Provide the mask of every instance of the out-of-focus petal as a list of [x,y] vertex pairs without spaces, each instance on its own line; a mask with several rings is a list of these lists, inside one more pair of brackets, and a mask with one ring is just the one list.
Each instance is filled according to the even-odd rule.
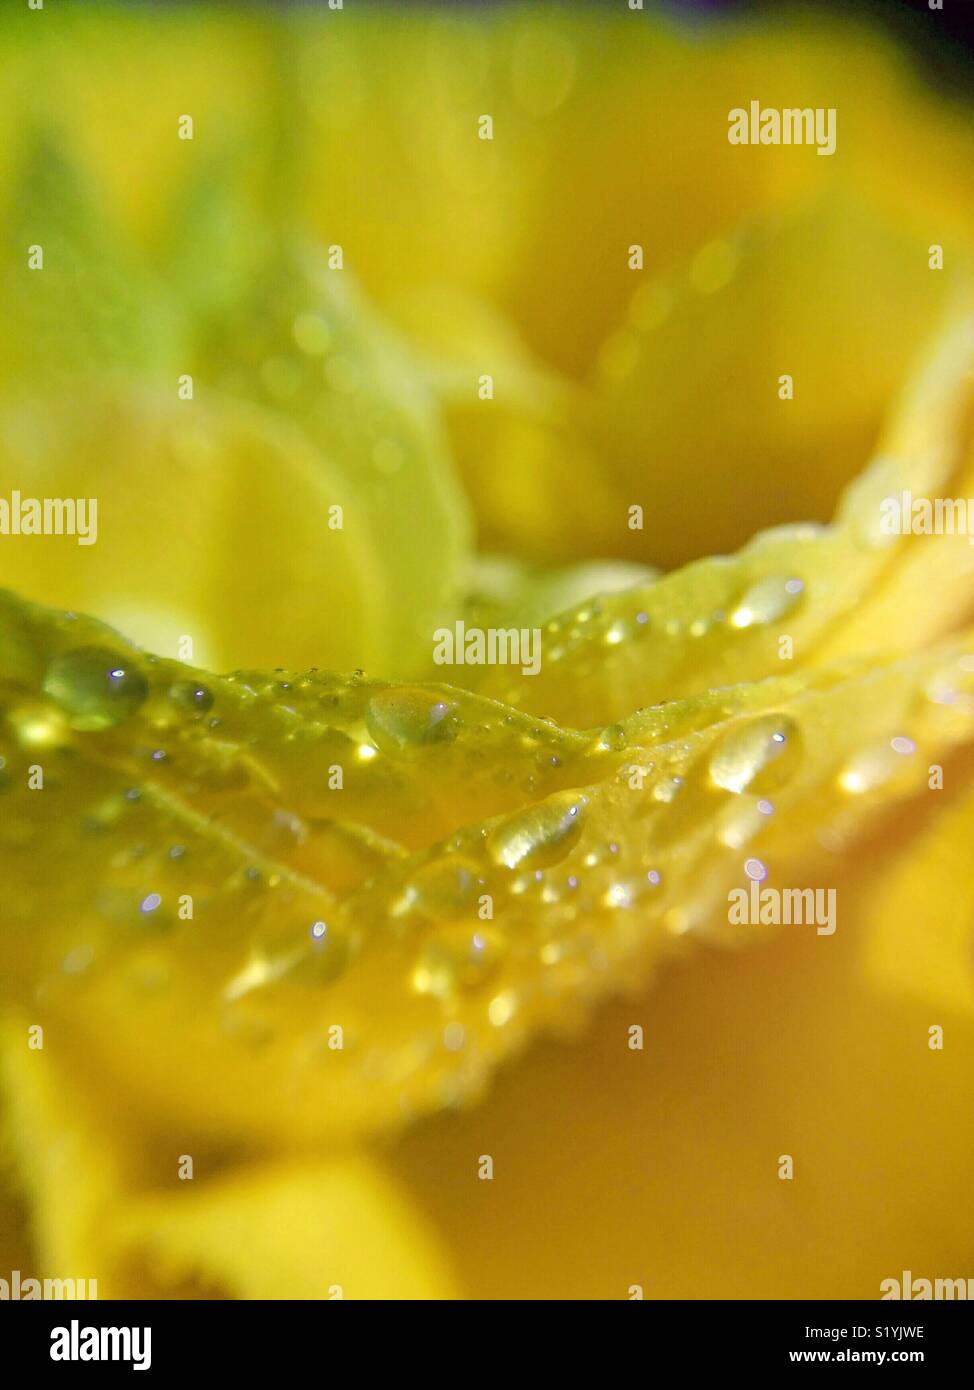
[[584,602],[554,617],[541,629],[542,661],[538,675],[526,676],[508,665],[473,672],[477,690],[514,705],[578,725],[618,719],[638,705],[679,698],[692,692],[871,653],[912,651],[965,623],[974,605],[974,550],[964,532],[939,536],[885,533],[884,500],[908,493],[919,498],[967,498],[974,494],[971,418],[974,411],[974,321],[963,314],[942,332],[889,424],[876,459],[848,489],[830,526],[792,525],[760,534],[735,556],[704,559],[649,584]]
[[[859,848],[854,863],[831,858],[823,879],[837,891],[838,930],[822,938],[806,927],[783,927],[771,943],[732,953],[707,949],[666,966],[652,990],[605,1006],[585,1033],[567,1043],[542,1045],[500,1077],[487,1105],[468,1115],[444,1115],[404,1135],[393,1153],[396,1166],[416,1201],[445,1234],[459,1230],[457,1275],[465,1297],[493,1299],[628,1299],[638,1285],[646,1299],[880,1299],[881,1281],[903,1273],[965,1275],[970,1268],[974,1221],[965,1193],[974,1156],[974,1128],[969,1101],[974,1035],[970,1014],[972,893],[959,853],[961,819],[971,840],[970,808],[957,808],[957,854],[937,860],[941,876],[920,880],[908,866],[917,802]],[[473,1154],[493,1156],[493,1182],[475,1183]],[[793,1181],[778,1176],[783,1154],[794,1159]],[[944,1028],[944,1049],[930,1048],[932,1024]],[[967,956],[959,949],[960,913],[967,917]],[[629,1048],[633,1024],[643,1028],[643,1050]]]
[[4,1021],[3,1078],[9,1101],[3,1140],[14,1151],[34,1212],[33,1250],[16,1266],[24,1276],[97,1280],[99,1298],[204,1297],[328,1299],[444,1298],[454,1292],[448,1263],[434,1235],[375,1160],[354,1153],[325,1159],[245,1161],[228,1170],[225,1159],[187,1143],[187,1134],[162,1124],[152,1136],[132,1127],[111,1096],[78,1080],[53,1031],[46,1035],[44,1049],[28,1048],[28,1018],[23,1014]]
[[[61,402],[53,408],[26,368],[16,400],[3,403],[0,464],[21,497],[67,499],[84,512],[85,543],[66,542],[61,534],[6,535],[0,555],[0,581],[58,606],[99,612],[149,647],[176,655],[188,642],[196,660],[213,668],[298,665],[354,669],[363,665],[401,676],[424,670],[429,661],[432,629],[458,605],[470,544],[469,508],[458,487],[435,410],[407,358],[320,250],[275,244],[254,274],[269,306],[248,302],[196,328],[196,347],[168,360],[169,390],[154,376],[119,374],[103,358],[116,339],[78,330],[82,375],[57,379]],[[43,355],[57,362],[67,330],[48,323]],[[30,333],[40,322],[30,315],[17,329]]]

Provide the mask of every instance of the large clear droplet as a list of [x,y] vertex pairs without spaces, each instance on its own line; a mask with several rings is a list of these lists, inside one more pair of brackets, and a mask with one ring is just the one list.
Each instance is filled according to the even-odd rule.
[[367,729],[380,750],[392,753],[401,753],[451,739],[455,731],[449,718],[452,708],[451,703],[435,692],[409,687],[396,687],[377,693],[369,701],[365,714]]
[[506,944],[500,932],[486,925],[475,927],[455,927],[443,929],[435,933],[424,946],[413,972],[412,983],[415,991],[443,998],[459,990],[475,989],[488,981],[494,974],[505,954]]
[[516,815],[494,829],[488,840],[488,851],[495,862],[511,869],[531,869],[547,867],[562,860],[580,836],[584,817],[584,798],[576,793],[569,792],[558,794]]
[[795,721],[783,713],[758,717],[725,735],[711,754],[709,769],[711,779],[718,786],[730,792],[762,795],[780,788],[791,778],[801,756],[800,735]]
[[729,619],[731,626],[743,629],[776,621],[794,610],[801,600],[804,589],[804,583],[799,579],[776,576],[769,576],[757,582],[746,590],[731,613]]
[[212,692],[204,685],[194,680],[182,680],[174,683],[169,690],[169,697],[178,708],[188,713],[195,714],[204,714],[212,707],[214,701]]
[[148,694],[147,682],[132,658],[98,646],[86,646],[67,651],[54,658],[48,667],[43,680],[43,691],[63,709],[72,728],[85,732],[105,730],[126,720],[142,705]]
[[476,910],[481,889],[477,864],[457,858],[445,858],[431,861],[417,871],[407,884],[406,895],[409,907],[429,917],[456,917]]

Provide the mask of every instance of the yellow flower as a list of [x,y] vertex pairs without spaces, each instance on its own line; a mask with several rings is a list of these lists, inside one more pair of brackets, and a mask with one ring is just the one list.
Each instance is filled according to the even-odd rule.
[[[6,268],[2,454],[6,533],[0,545],[0,748],[5,1210],[0,1261],[43,1277],[97,1278],[101,1297],[877,1297],[881,1280],[905,1267],[959,1273],[973,1237],[962,1195],[973,1147],[964,1107],[974,1048],[968,857],[974,712],[974,551],[965,535],[889,534],[884,499],[974,496],[974,320],[968,282],[974,214],[949,169],[972,152],[970,119],[931,103],[899,58],[856,30],[732,31],[701,44],[639,16],[504,14],[386,21],[376,14],[260,21],[229,16],[75,18],[36,44],[5,33],[0,102],[8,122],[24,82],[52,98],[5,159],[2,184],[23,262]],[[837,153],[730,146],[726,113],[759,88],[764,104],[836,107]],[[539,629],[539,661],[438,666],[435,644],[461,641],[465,630]],[[97,535],[31,534],[29,498],[96,499]],[[830,907],[802,928],[733,917],[769,889]],[[892,188],[881,177],[891,147],[903,163]]]

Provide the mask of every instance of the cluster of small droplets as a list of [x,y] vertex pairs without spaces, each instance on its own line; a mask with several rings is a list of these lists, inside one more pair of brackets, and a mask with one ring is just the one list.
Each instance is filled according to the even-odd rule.
[[[645,671],[648,663],[668,671],[676,660],[675,674],[700,662],[700,645],[709,643],[715,653],[728,643],[738,645],[755,632],[784,631],[782,625],[794,616],[808,594],[805,580],[791,573],[769,573],[742,584],[735,593],[727,592],[727,580],[719,568],[714,573],[720,575],[719,601],[706,608],[673,602],[682,595],[665,582],[600,597],[552,619],[542,627],[542,666],[539,678],[520,678],[496,668],[485,673],[479,686],[506,704],[533,706],[537,698],[549,699],[557,711],[563,680],[574,700],[586,682],[595,691],[619,685],[619,671]],[[651,650],[642,644],[651,638]]]
[[[8,900],[12,921],[24,923],[41,894],[61,928],[50,935],[41,994],[53,1000],[108,971],[148,1009],[185,994],[213,1013],[222,1038],[306,1075],[321,1062],[323,1009],[334,1011],[348,1023],[349,1088],[365,1075],[390,1086],[427,1071],[441,1092],[467,1093],[492,1055],[632,973],[660,944],[703,928],[721,882],[774,873],[780,811],[810,796],[815,820],[842,842],[847,827],[836,807],[852,813],[875,794],[907,783],[927,761],[924,744],[974,728],[974,663],[963,657],[930,669],[924,696],[881,738],[848,740],[836,765],[815,770],[799,704],[749,708],[759,694],[720,693],[578,734],[448,686],[404,686],[315,672],[206,677],[116,644],[95,625],[62,618],[45,627],[4,688],[0,780],[16,787],[29,757],[49,763],[51,800],[23,795],[24,811],[0,836],[4,862],[43,828],[54,854],[85,857],[88,880],[43,884],[44,864],[19,863]],[[313,785],[321,749],[355,771],[330,816],[327,792]],[[751,589],[729,613],[780,611],[784,598]],[[381,832],[411,815],[396,841]]]

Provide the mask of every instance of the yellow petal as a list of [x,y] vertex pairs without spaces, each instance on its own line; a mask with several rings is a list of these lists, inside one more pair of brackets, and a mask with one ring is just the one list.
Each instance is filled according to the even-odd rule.
[[[969,785],[969,766],[934,770],[930,780],[944,789],[930,791],[930,806],[919,827],[911,823],[909,840],[900,838],[863,911],[864,918],[861,969],[867,982],[880,991],[927,1007],[930,1025],[945,1026],[945,1019],[970,1018],[974,1006],[974,948],[972,926],[974,919],[974,885],[970,883],[969,849],[974,801]],[[951,1037],[946,1044],[952,1047],[957,1039]]]
[[787,526],[760,534],[735,556],[704,559],[649,584],[584,602],[549,620],[541,634],[542,662],[538,676],[524,676],[512,665],[474,670],[476,689],[508,703],[575,724],[615,721],[637,706],[689,695],[693,692],[858,655],[914,650],[968,621],[974,601],[974,550],[966,534],[941,536],[884,534],[883,501],[906,492],[925,498],[974,496],[974,461],[969,427],[974,401],[974,321],[963,314],[944,329],[891,422],[875,460],[842,499],[834,523],[827,527]]
[[376,1161],[363,1156],[242,1162],[231,1169],[212,1151],[188,1141],[185,1131],[162,1128],[149,1149],[111,1099],[80,1083],[54,1029],[45,1033],[43,1049],[28,1048],[28,1016],[7,1017],[3,1032],[3,1082],[9,1100],[3,1133],[30,1188],[35,1220],[32,1252],[19,1255],[22,1277],[96,1280],[98,1298],[199,1297],[330,1299],[445,1298],[453,1295],[451,1275],[439,1244]]
[[215,1284],[220,1294],[247,1299],[442,1299],[456,1296],[444,1245],[378,1164],[362,1156],[329,1161],[307,1160],[238,1167],[229,1175],[181,1196],[152,1197],[135,1202],[112,1224],[125,1261],[137,1260],[159,1278]]
[[[57,408],[26,385],[17,404],[5,406],[0,461],[24,498],[95,499],[85,514],[83,543],[65,545],[61,535],[7,535],[0,556],[0,580],[60,606],[98,611],[148,646],[176,655],[189,645],[197,660],[218,669],[251,665],[374,666],[390,674],[411,674],[428,664],[432,628],[456,605],[467,558],[469,520],[433,409],[405,358],[343,280],[313,248],[276,246],[259,262],[258,291],[202,334],[200,347],[172,360],[169,392],[136,376],[100,373],[104,363],[90,343],[78,348],[86,375],[72,377]],[[60,329],[44,338],[45,355],[58,360],[65,336]],[[30,339],[40,325],[34,312],[19,327]]]
[[[920,1278],[969,1276],[974,1223],[966,1194],[974,1151],[969,1095],[974,1046],[972,1019],[945,999],[877,988],[860,967],[865,930],[890,874],[888,827],[850,862],[829,861],[827,882],[836,887],[840,925],[832,938],[789,927],[765,946],[736,955],[707,949],[669,965],[651,989],[605,1005],[579,1040],[541,1046],[499,1078],[488,1105],[469,1115],[446,1115],[404,1134],[391,1155],[414,1200],[454,1243],[464,1297],[485,1299],[628,1299],[635,1284],[647,1299],[880,1299],[882,1281],[910,1269]],[[913,896],[905,916],[898,901],[886,900],[886,928],[910,930],[910,966],[924,980],[942,979],[947,960],[937,922],[952,886],[928,876],[926,900]],[[494,1181],[476,1186],[465,1180],[472,1152],[494,1156]],[[944,1050],[929,1049],[929,1025],[944,1026]],[[896,843],[907,855],[914,802]],[[780,1156],[793,1158],[794,1180],[779,1178]],[[629,1049],[632,1025],[644,1029],[643,1050]],[[970,909],[969,869],[959,896]],[[497,1241],[498,1229],[517,1231],[517,1240]]]
[[754,853],[776,874],[806,861],[808,823],[834,846],[848,845],[880,808],[917,793],[928,764],[974,736],[974,722],[937,698],[946,668],[960,685],[969,680],[963,643],[895,662],[779,678],[635,713],[616,729],[565,731],[448,686],[408,687],[322,676],[213,678],[137,654],[92,621],[33,609],[4,600],[7,819],[2,842],[9,922],[2,941],[10,990],[34,998],[67,1046],[138,1099],[207,1129],[306,1138],[393,1125],[415,1113],[472,1098],[502,1061],[541,1031],[569,1026],[606,993],[638,979],[660,956],[703,931]]

